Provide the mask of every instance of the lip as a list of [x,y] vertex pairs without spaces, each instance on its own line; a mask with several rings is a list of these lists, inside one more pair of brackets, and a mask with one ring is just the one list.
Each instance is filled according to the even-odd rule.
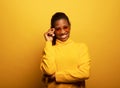
[[60,38],[62,39],[66,39],[68,36],[68,32],[67,34],[61,35]]

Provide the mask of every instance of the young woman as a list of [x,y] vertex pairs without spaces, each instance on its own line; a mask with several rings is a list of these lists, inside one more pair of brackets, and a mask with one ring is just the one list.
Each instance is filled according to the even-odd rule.
[[69,20],[66,14],[62,12],[58,12],[54,14],[51,19],[51,27],[44,35],[44,36],[46,40],[46,45],[44,49],[44,53],[40,66],[40,68],[44,74],[45,78],[46,76],[47,86],[48,84],[47,88],[84,88],[85,86],[85,79],[88,79],[89,77],[90,64],[90,60],[87,47],[84,43],[76,43],[74,42],[69,38],[70,36],[71,25]]

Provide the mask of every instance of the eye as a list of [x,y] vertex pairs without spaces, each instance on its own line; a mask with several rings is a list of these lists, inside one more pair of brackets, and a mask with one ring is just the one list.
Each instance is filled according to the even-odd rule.
[[56,31],[58,31],[62,28],[59,27],[54,29],[56,29]]
[[64,26],[63,29],[67,29],[68,27],[69,26]]

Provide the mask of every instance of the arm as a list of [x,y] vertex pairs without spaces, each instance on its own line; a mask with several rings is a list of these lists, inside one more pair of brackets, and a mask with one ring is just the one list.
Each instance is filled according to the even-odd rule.
[[44,35],[44,36],[46,40],[46,45],[44,49],[44,54],[40,65],[40,69],[47,75],[51,75],[55,73],[56,71],[55,60],[54,55],[55,57],[54,50],[52,44],[54,33],[55,29],[53,28],[49,29]]
[[88,54],[88,50],[86,46],[83,44],[82,43],[79,47],[80,51],[79,50],[80,55],[80,59],[76,68],[74,69],[64,71],[58,72],[55,73],[55,77],[57,82],[65,82],[66,83],[71,82],[75,82],[82,81],[88,78],[89,78],[90,63],[90,59]]
[[51,75],[55,73],[56,71],[55,60],[54,55],[54,51],[52,46],[52,42],[51,41],[47,41],[46,44],[45,48],[44,49],[44,53],[41,63],[40,68],[42,71],[43,72],[48,75]]

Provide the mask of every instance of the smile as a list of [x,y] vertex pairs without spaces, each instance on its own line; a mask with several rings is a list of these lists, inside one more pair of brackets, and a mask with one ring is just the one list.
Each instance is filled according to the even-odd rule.
[[69,36],[67,35],[69,34],[63,34],[65,35],[61,35],[62,40],[63,39]]

